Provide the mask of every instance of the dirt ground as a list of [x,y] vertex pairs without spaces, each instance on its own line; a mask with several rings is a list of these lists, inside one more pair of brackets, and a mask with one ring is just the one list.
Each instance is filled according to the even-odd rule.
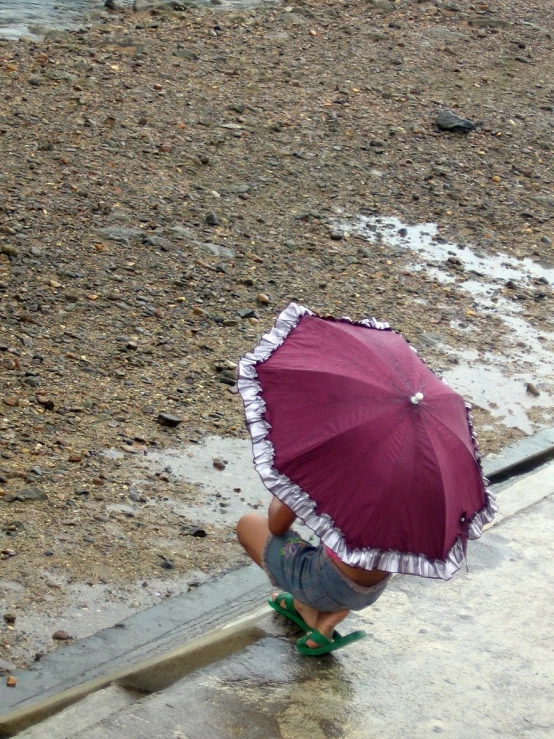
[[[437,242],[452,240],[491,255],[500,253],[554,267],[552,215],[553,206],[554,8],[545,2],[446,2],[295,0],[294,5],[243,10],[195,9],[149,15],[110,13],[86,31],[55,34],[44,42],[0,42],[0,543],[0,584],[8,617],[0,639],[0,660],[23,665],[55,643],[36,625],[18,629],[28,614],[63,615],[74,583],[112,589],[113,597],[132,604],[143,581],[163,578],[170,588],[185,589],[203,573],[210,576],[244,561],[230,526],[205,525],[206,537],[191,535],[190,523],[164,505],[171,496],[194,501],[196,489],[160,472],[137,476],[136,457],[149,449],[196,443],[207,434],[244,436],[241,405],[233,387],[234,364],[289,301],[296,300],[321,313],[385,319],[407,337],[438,370],[454,362],[441,344],[502,354],[512,337],[500,319],[477,310],[472,295],[456,288],[464,269],[455,259],[446,266],[456,280],[444,284],[383,242],[370,243],[336,227],[339,219],[360,214],[394,216],[406,223],[437,223]],[[546,279],[500,286],[500,296],[518,303],[521,315],[553,349],[552,288]],[[523,434],[476,406],[476,427],[484,453],[497,450]],[[439,130],[435,117],[445,108],[478,124],[470,133]],[[181,421],[174,429],[160,423],[159,413],[171,414]],[[551,413],[538,411],[535,428],[552,424]]]

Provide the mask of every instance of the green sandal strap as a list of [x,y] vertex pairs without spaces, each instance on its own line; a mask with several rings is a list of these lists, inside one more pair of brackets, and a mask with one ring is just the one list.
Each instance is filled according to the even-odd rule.
[[[290,594],[285,592],[279,594],[275,599],[269,598],[268,603],[271,608],[291,621],[304,631],[309,632],[310,628],[294,607],[294,597]],[[283,602],[285,607],[282,606]]]
[[[367,635],[365,631],[356,631],[343,637],[335,631],[333,641],[329,639],[316,630],[313,630],[302,637],[296,642],[297,648],[301,654],[315,656],[326,654],[332,651],[342,648],[363,638]],[[319,647],[309,647],[307,644],[308,639],[320,645]]]

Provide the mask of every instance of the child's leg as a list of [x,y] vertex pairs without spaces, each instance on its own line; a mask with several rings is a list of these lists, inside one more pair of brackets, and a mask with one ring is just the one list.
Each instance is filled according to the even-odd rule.
[[[263,568],[262,560],[264,549],[267,539],[270,534],[269,530],[267,517],[261,515],[256,513],[249,513],[242,516],[237,525],[236,531],[240,543],[256,564]],[[315,628],[318,615],[317,611],[294,599],[294,606],[298,613],[300,613],[306,622],[311,628]],[[274,593],[273,596],[274,601],[278,593]]]
[[261,567],[264,548],[268,537],[270,535],[267,517],[253,512],[243,515],[240,519],[237,525],[236,530],[239,542],[253,560]]

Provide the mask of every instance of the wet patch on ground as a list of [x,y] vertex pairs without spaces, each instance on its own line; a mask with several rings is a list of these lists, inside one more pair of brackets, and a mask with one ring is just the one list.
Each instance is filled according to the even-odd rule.
[[[548,297],[554,284],[554,269],[529,258],[518,259],[505,253],[490,254],[481,249],[458,245],[443,238],[436,224],[428,223],[410,226],[395,218],[361,216],[339,222],[339,227],[370,242],[388,246],[397,255],[401,255],[407,260],[410,270],[424,273],[431,279],[473,299],[473,308],[467,311],[469,321],[451,320],[450,327],[459,333],[459,342],[449,343],[447,337],[429,337],[429,342],[445,355],[448,364],[439,372],[449,383],[473,404],[487,411],[501,424],[530,434],[551,423],[554,400],[554,383],[551,369],[554,363],[554,320],[546,319],[537,324],[525,315],[527,301],[540,302]],[[496,347],[490,347],[490,336],[498,343]]]

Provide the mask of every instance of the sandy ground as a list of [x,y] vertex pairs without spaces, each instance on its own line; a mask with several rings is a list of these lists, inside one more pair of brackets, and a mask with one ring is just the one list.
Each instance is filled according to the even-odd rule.
[[[443,258],[441,279],[421,260],[381,239],[360,235],[352,224],[359,215],[395,217],[408,224],[437,223],[433,244],[455,243],[486,257],[529,259],[552,271],[552,136],[554,97],[553,8],[543,3],[394,3],[376,2],[304,2],[290,7],[226,11],[197,9],[154,15],[111,14],[87,31],[59,34],[42,42],[0,42],[0,403],[1,586],[7,612],[17,616],[0,637],[0,657],[23,665],[54,643],[40,631],[40,613],[56,618],[74,597],[72,585],[111,589],[113,598],[132,608],[145,581],[164,579],[173,592],[243,561],[230,525],[204,525],[205,537],[191,536],[191,524],[165,503],[174,495],[193,502],[198,489],[159,472],[138,473],[136,458],[148,450],[197,442],[207,434],[244,436],[242,411],[233,387],[233,365],[291,299],[324,313],[383,318],[404,334],[435,368],[446,372],[472,352],[496,357],[506,379],[523,370],[518,383],[529,398],[528,429],[508,425],[485,403],[474,408],[482,451],[495,451],[527,432],[552,424],[551,408],[543,402],[553,390],[544,359],[527,367],[526,327],[545,352],[553,351],[552,288],[547,277],[497,281],[492,306],[485,311],[472,292],[460,286],[468,277],[463,258]],[[478,124],[468,134],[438,130],[435,117],[446,108]],[[523,339],[503,320],[501,305],[517,307]],[[175,429],[160,425],[159,413],[170,413],[182,421]],[[471,279],[486,287],[487,276],[473,269]],[[124,459],[104,455],[107,448],[122,451]],[[79,604],[88,609],[86,589],[79,591]],[[157,587],[149,602],[165,596]]]

